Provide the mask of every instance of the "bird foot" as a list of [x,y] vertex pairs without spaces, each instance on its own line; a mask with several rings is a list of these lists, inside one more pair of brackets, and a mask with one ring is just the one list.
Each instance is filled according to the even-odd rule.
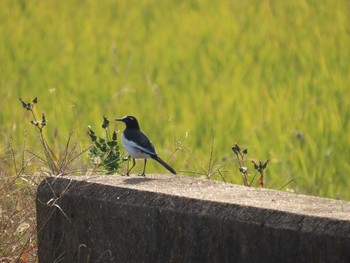
[[147,175],[144,173],[142,174],[137,174],[140,176],[145,177]]

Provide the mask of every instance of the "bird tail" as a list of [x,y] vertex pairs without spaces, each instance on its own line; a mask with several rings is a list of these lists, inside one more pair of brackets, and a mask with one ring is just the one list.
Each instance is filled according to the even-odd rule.
[[157,161],[161,164],[168,170],[173,174],[176,174],[176,171],[171,167],[164,161],[159,157],[157,156],[153,157],[152,158]]

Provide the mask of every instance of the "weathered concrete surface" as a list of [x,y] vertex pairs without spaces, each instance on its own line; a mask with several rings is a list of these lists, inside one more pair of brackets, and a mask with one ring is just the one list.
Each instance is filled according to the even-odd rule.
[[37,219],[39,250],[39,262],[271,262],[350,262],[350,203],[342,201],[299,195],[264,189],[257,189],[186,177],[167,175],[148,175],[145,178],[133,176],[127,177],[115,176],[49,178],[39,186],[37,194]]

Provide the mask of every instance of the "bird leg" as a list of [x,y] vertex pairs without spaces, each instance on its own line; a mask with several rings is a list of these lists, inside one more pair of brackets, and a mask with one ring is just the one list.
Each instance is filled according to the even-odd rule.
[[136,163],[134,158],[132,158],[133,162],[133,164],[131,168],[129,170],[129,163],[131,156],[129,156],[128,161],[127,167],[127,171],[126,176],[130,176],[129,175],[131,171],[134,167]]
[[146,176],[145,172],[147,160],[148,159],[144,159],[144,166],[143,173],[139,175],[142,176]]

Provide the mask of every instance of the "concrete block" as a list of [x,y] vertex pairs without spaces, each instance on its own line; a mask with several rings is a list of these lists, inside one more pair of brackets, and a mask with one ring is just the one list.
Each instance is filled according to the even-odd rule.
[[258,189],[206,180],[173,175],[147,175],[147,177],[100,176],[48,178],[37,188],[37,222],[39,253],[39,262],[294,262],[350,262],[350,202],[300,195],[265,189]]

